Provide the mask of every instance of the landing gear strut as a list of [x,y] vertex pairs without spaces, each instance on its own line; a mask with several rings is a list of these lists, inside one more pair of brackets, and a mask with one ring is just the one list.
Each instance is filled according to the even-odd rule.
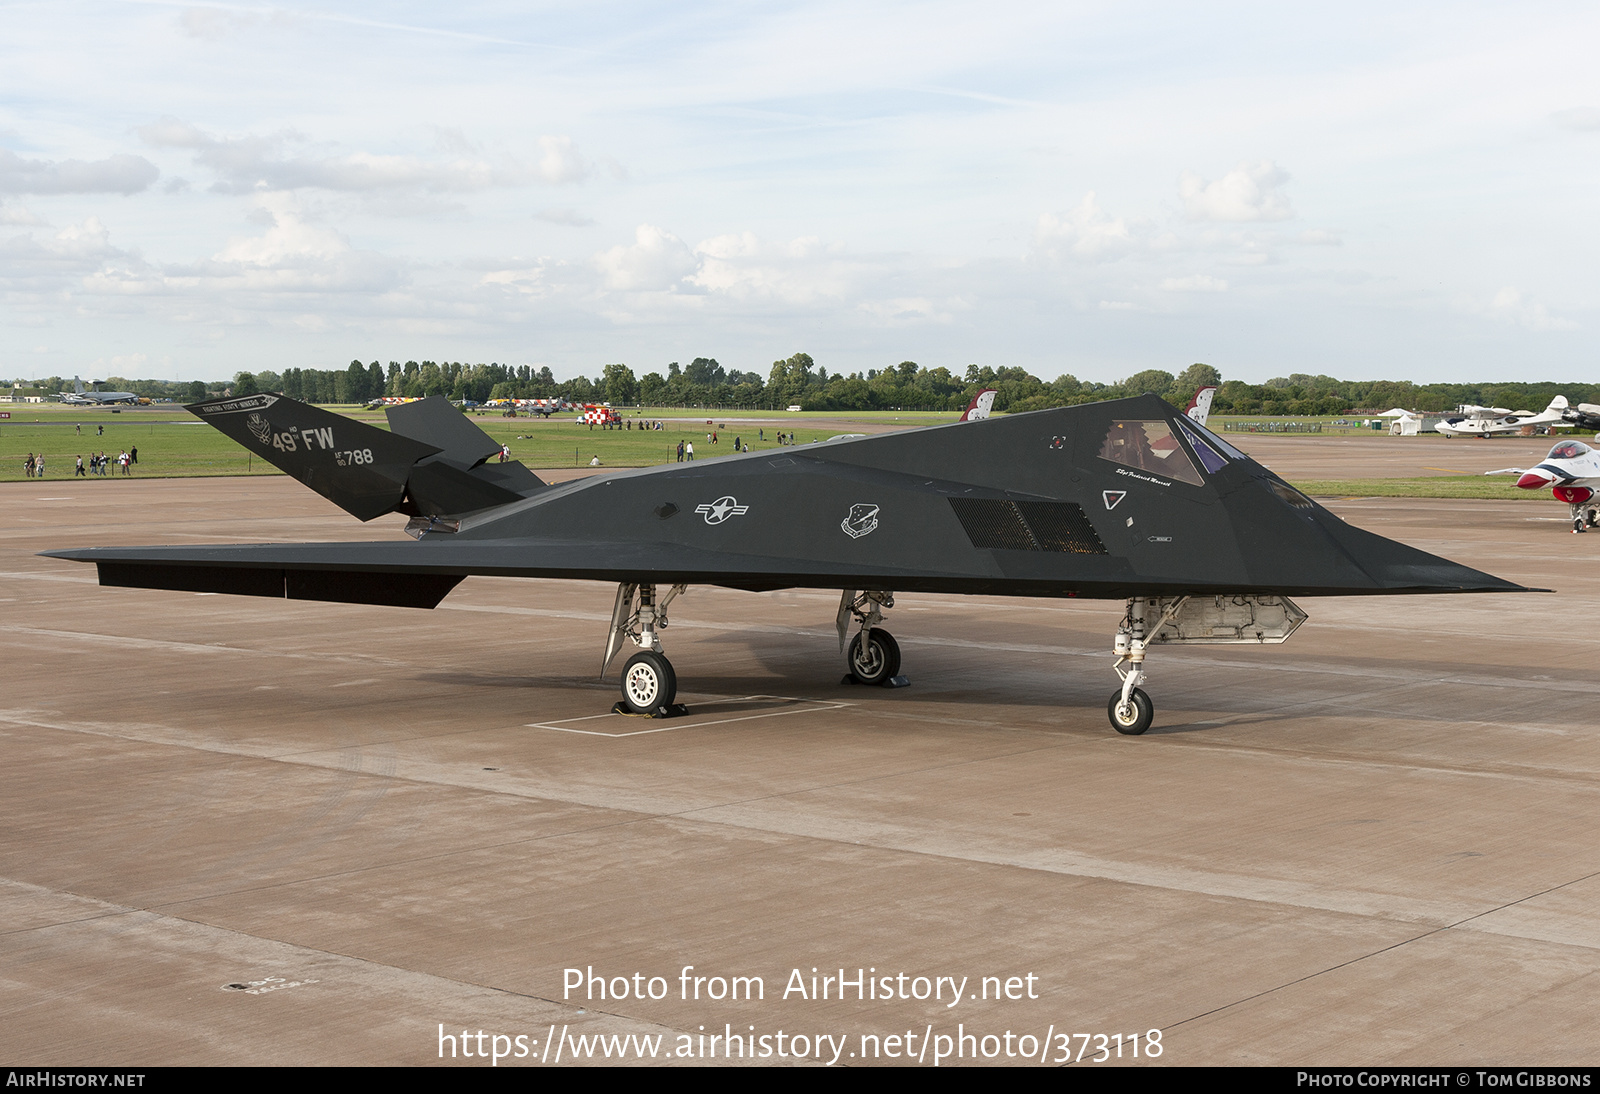
[[676,675],[670,662],[662,653],[659,632],[668,626],[666,610],[671,601],[686,590],[686,585],[674,585],[658,603],[654,584],[621,584],[618,591],[601,672],[602,677],[625,639],[630,640],[641,649],[625,663],[622,676],[621,701],[613,708],[615,712],[654,717],[667,717],[688,712],[681,704],[676,704]]
[[1241,594],[1216,596],[1136,597],[1129,600],[1114,643],[1115,669],[1123,686],[1109,698],[1108,715],[1114,729],[1125,735],[1141,735],[1151,727],[1154,713],[1153,701],[1139,685],[1146,681],[1143,669],[1148,646],[1157,643],[1220,644],[1274,644],[1284,642],[1305,619],[1307,614],[1286,597],[1260,594]]
[[[892,592],[846,590],[842,594],[836,621],[841,653],[845,653],[848,674],[842,682],[893,687],[907,686],[908,681],[900,674],[901,655],[898,644],[890,633],[878,626],[882,621],[882,610],[894,606]],[[861,630],[849,643],[846,653],[846,638],[852,619],[860,623]]]
[[1591,502],[1573,503],[1569,505],[1570,515],[1573,522],[1573,533],[1583,533],[1600,523],[1600,514]]
[[1137,686],[1144,681],[1143,665],[1148,641],[1181,610],[1187,598],[1174,599],[1154,627],[1147,628],[1147,598],[1131,598],[1114,642],[1114,650],[1118,661],[1112,666],[1122,681],[1122,688],[1113,694],[1108,705],[1108,714],[1113,728],[1124,735],[1140,735],[1148,730],[1153,721],[1154,707],[1147,693]]

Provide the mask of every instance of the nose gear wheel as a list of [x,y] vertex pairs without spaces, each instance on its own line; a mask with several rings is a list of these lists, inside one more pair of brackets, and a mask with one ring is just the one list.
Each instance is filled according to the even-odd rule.
[[901,655],[897,642],[888,632],[877,627],[863,634],[857,634],[850,644],[847,663],[851,676],[861,684],[875,685],[883,683],[900,673]]
[[1134,687],[1125,706],[1121,690],[1113,693],[1108,706],[1108,714],[1113,727],[1120,733],[1126,735],[1141,735],[1149,729],[1153,721],[1153,702],[1142,689]]
[[623,701],[630,711],[639,714],[652,714],[672,706],[675,699],[676,683],[675,673],[670,663],[665,657],[651,651],[642,651],[630,658],[624,667],[621,688]]

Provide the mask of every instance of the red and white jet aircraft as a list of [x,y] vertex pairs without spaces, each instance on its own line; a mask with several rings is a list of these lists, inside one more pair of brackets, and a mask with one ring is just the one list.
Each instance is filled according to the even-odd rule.
[[1519,476],[1516,486],[1526,489],[1540,489],[1550,486],[1553,498],[1568,504],[1575,533],[1581,533],[1600,522],[1600,498],[1596,495],[1600,486],[1600,451],[1578,440],[1564,440],[1552,447],[1547,457],[1532,469],[1508,468],[1489,472],[1485,474],[1515,474]]

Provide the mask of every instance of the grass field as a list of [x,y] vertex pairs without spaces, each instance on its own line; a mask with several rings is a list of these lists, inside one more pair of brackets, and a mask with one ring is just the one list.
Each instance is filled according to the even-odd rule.
[[1337,480],[1294,480],[1294,485],[1304,493],[1317,497],[1350,497],[1354,496],[1548,501],[1552,498],[1547,490],[1522,490],[1515,486],[1515,476],[1486,477],[1475,476]]
[[[76,457],[103,451],[114,459],[125,448],[138,448],[138,462],[131,474],[141,477],[192,477],[282,473],[177,406],[130,409],[114,415],[108,411],[45,407],[16,410],[11,420],[0,420],[0,481],[23,480],[26,455],[44,454],[47,481],[75,477]],[[590,428],[571,417],[509,419],[487,413],[472,420],[490,436],[510,447],[512,457],[534,468],[586,466],[597,455],[604,466],[633,467],[674,462],[679,441],[693,442],[697,461],[732,454],[735,440],[748,442],[752,450],[777,449],[776,431],[793,432],[799,444],[843,433],[839,416],[771,413],[759,422],[700,417],[684,419],[684,409],[641,411],[638,421],[662,419],[664,430]],[[854,420],[925,424],[955,420],[956,414],[857,416]],[[331,407],[335,411],[386,429],[384,414],[363,409]],[[715,445],[705,438],[713,430],[718,435]]]
[[[678,408],[647,408],[638,412],[637,421],[662,420],[664,430],[605,430],[578,423],[571,414],[550,419],[501,417],[492,413],[472,417],[475,423],[511,450],[512,457],[535,469],[586,466],[595,455],[608,467],[650,466],[674,461],[679,440],[694,442],[697,461],[732,454],[735,438],[749,443],[753,450],[777,449],[776,431],[793,432],[801,445],[849,431],[850,422],[877,426],[928,425],[955,420],[957,415],[896,412],[812,413],[741,411],[718,415]],[[119,412],[47,405],[15,407],[11,420],[0,420],[0,481],[22,481],[26,454],[44,454],[47,482],[75,477],[76,457],[103,451],[114,458],[124,447],[139,449],[133,477],[200,477],[282,473],[174,404]],[[1318,496],[1372,496],[1547,500],[1547,492],[1517,490],[1509,478],[1447,477],[1342,480],[1296,480],[1299,489]],[[384,413],[346,406],[328,409],[386,428]],[[1388,436],[1386,432],[1352,429],[1354,435]],[[1445,443],[1443,438],[1418,438],[1418,443]],[[719,443],[707,443],[706,434],[715,429]],[[121,477],[113,465],[106,478]],[[1319,436],[1345,431],[1332,427]],[[1313,438],[1320,434],[1288,434]]]

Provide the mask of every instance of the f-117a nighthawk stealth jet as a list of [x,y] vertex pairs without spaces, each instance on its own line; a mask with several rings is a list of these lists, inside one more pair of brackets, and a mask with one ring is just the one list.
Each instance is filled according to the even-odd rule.
[[624,711],[662,715],[675,709],[676,676],[660,645],[670,603],[691,584],[764,591],[795,587],[842,589],[836,625],[850,675],[861,683],[899,683],[900,651],[882,622],[896,592],[1102,598],[1128,601],[1113,647],[1122,684],[1107,704],[1111,722],[1120,733],[1141,734],[1151,725],[1153,705],[1140,685],[1148,646],[1161,643],[1281,643],[1307,618],[1289,596],[1522,591],[1522,587],[1350,526],[1160,398],[1147,396],[650,468],[609,471],[563,485],[548,485],[519,463],[488,462],[501,446],[441,398],[390,406],[390,432],[274,394],[195,403],[189,410],[362,520],[399,510],[414,541],[75,549],[50,555],[98,564],[100,584],[432,608],[469,574],[610,581],[619,585],[601,672],[627,640],[638,647],[621,674]]

